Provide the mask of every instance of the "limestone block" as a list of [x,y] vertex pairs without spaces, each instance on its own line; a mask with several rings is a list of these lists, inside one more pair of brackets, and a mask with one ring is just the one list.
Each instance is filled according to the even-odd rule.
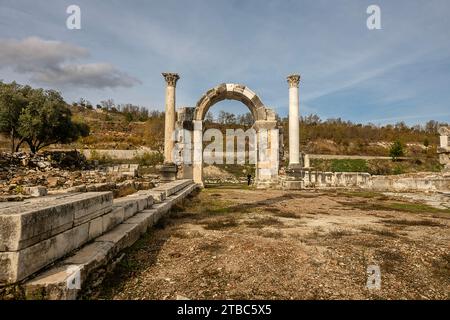
[[38,271],[49,264],[79,247],[89,240],[89,223],[86,223],[71,229],[19,251],[7,252],[0,252],[0,284],[9,283],[14,283],[23,279]]
[[96,239],[95,242],[109,242],[113,244],[113,248],[114,254],[130,246],[137,241],[142,233],[143,227],[137,224],[128,224],[124,223],[119,225],[107,233]]
[[144,195],[139,195],[141,196],[133,196],[114,199],[113,204],[114,202],[113,208],[123,207],[124,211],[124,220],[128,219],[129,218],[138,212],[143,210],[147,207],[148,203],[148,197]]
[[[73,255],[67,258],[56,266],[44,272],[33,279],[25,283],[25,294],[27,299],[65,300],[75,300],[80,289],[79,289],[87,279],[92,271],[106,264],[112,258],[111,255],[113,244],[108,242],[94,242],[87,245]],[[69,285],[75,276],[79,276],[78,282],[79,288],[73,285]],[[73,274],[78,271],[78,274]]]
[[111,212],[106,214],[102,216],[102,228],[103,232],[106,232],[110,230],[117,225],[123,222],[125,216],[123,207],[115,207]]
[[25,187],[24,189],[25,193],[26,193],[34,197],[39,197],[46,196],[47,194],[47,188],[43,186],[36,186],[34,187]]
[[94,239],[102,234],[103,234],[103,217],[101,216],[99,217],[94,219],[90,221],[89,222],[89,240],[90,240]]
[[140,211],[144,210],[149,207],[153,204],[153,197],[150,195],[142,193],[136,193],[125,197],[128,198],[133,199],[138,201],[138,211]]
[[82,223],[95,218],[111,210],[112,206],[112,192],[104,192],[102,193],[92,193],[72,194],[37,198],[29,201],[15,203],[7,207],[0,208],[0,251],[17,251],[42,241]]

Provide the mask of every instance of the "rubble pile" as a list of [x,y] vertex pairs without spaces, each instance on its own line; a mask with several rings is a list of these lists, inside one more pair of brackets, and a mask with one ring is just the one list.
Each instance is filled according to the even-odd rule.
[[[25,153],[0,153],[0,196],[19,196],[29,194],[30,187],[41,186],[46,188],[50,191],[73,192],[100,191],[112,191],[119,196],[125,193],[149,188],[153,187],[156,182],[157,176],[150,175],[138,176],[138,165],[128,165],[125,172],[111,170],[109,167],[97,166],[90,164],[83,155],[75,151],[69,152],[47,152],[40,154],[32,155]],[[21,197],[9,197],[8,201],[21,199]],[[133,170],[131,175],[128,168],[131,166]]]

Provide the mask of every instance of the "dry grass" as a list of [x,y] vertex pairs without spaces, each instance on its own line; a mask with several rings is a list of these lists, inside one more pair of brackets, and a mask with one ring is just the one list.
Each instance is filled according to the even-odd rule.
[[387,224],[401,225],[404,226],[419,226],[438,227],[443,227],[444,225],[438,222],[426,219],[417,220],[399,219],[385,219],[381,221]]

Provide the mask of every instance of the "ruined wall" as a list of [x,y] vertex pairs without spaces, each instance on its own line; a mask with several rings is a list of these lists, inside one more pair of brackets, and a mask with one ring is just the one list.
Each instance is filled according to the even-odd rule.
[[368,173],[350,172],[325,172],[308,170],[304,170],[300,173],[304,188],[359,188],[377,191],[411,192],[446,191],[450,191],[450,173],[423,173],[399,175],[387,176],[373,176]]

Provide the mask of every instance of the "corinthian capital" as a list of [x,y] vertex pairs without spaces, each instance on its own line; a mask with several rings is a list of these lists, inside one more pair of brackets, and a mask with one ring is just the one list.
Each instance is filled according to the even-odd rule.
[[164,77],[166,82],[168,86],[173,86],[175,87],[178,80],[179,79],[180,79],[179,75],[176,73],[162,73],[163,77]]
[[289,87],[298,87],[299,85],[300,79],[300,75],[296,74],[292,74],[287,77],[287,81],[289,85]]

